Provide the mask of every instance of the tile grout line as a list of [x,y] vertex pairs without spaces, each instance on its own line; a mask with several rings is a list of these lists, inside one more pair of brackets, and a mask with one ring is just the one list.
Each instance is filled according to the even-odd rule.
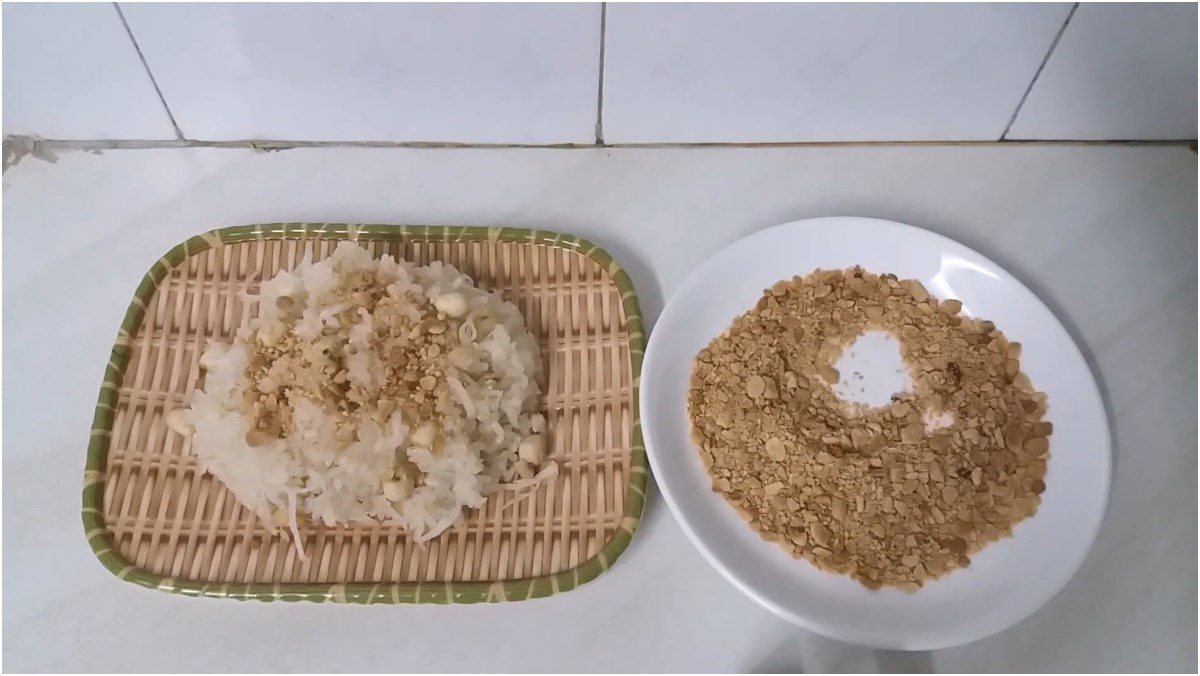
[[149,78],[161,104],[169,119],[178,140],[183,141],[187,140],[170,109],[145,57],[118,2],[111,2],[141,62],[146,73]]
[[605,145],[603,131],[603,106],[606,46],[606,24],[607,2],[601,2],[599,62],[597,108],[595,131],[595,143],[599,146]]
[[265,153],[296,149],[376,149],[441,150],[586,150],[608,149],[629,150],[771,149],[893,147],[903,148],[1056,146],[1071,147],[1111,146],[1116,147],[1185,147],[1195,153],[1195,139],[1027,139],[1005,140],[905,141],[744,142],[647,143],[583,144],[539,144],[375,141],[310,141],[244,140],[224,141],[125,139],[48,139],[33,135],[6,135],[3,139],[3,171],[7,170],[28,156],[54,163],[57,159],[56,152],[101,152],[107,150],[135,150],[204,148],[238,150],[254,150]]
[[1195,139],[1041,139],[916,141],[912,140],[870,141],[717,142],[654,142],[598,144],[570,144],[473,143],[436,141],[305,141],[246,139],[225,141],[140,139],[52,139],[26,135],[9,135],[4,137],[5,143],[20,143],[52,150],[126,150],[196,148],[242,149],[270,152],[294,149],[339,148],[464,149],[594,150],[603,148],[622,149],[682,149],[727,148],[762,149],[865,147],[909,147],[1059,145],[1080,146],[1110,145],[1127,146],[1170,146],[1195,144]]
[[1050,45],[1045,55],[1020,99],[1005,128],[998,141],[1006,141],[1009,133],[1032,90],[1049,61],[1067,28],[1081,3],[1076,1],[1072,6]]

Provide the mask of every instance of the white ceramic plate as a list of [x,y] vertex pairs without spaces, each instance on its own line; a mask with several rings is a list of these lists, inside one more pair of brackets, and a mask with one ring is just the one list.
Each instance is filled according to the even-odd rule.
[[[942,648],[976,640],[1020,622],[1056,594],[1080,566],[1099,528],[1107,499],[1110,474],[1110,438],[1100,392],[1082,355],[1063,326],[1031,291],[986,257],[945,237],[908,225],[874,219],[843,217],[802,220],[768,229],[734,243],[697,269],[670,301],[654,327],[641,373],[641,413],[645,439],[657,484],[690,538],[719,571],[752,598],[786,619],[827,637],[876,647],[909,650]],[[870,591],[848,577],[826,573],[764,541],[743,522],[711,485],[690,438],[685,404],[692,358],[776,281],[816,270],[856,266],[920,280],[933,296],[961,299],[964,313],[992,320],[1010,339],[1023,343],[1022,367],[1037,388],[1048,394],[1049,418],[1054,424],[1043,502],[1036,515],[1016,525],[1013,537],[994,542],[972,558],[971,567],[954,572],[912,594],[892,589]]]

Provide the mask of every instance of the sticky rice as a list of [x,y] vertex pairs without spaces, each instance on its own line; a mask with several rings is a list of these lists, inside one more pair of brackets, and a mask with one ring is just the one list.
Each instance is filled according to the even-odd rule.
[[239,330],[232,344],[213,344],[203,353],[204,385],[192,395],[190,408],[179,412],[178,426],[192,434],[192,447],[202,468],[224,483],[239,501],[273,527],[295,531],[306,518],[329,525],[378,522],[401,525],[420,543],[438,535],[461,517],[465,509],[478,508],[502,485],[529,484],[544,466],[543,416],[538,413],[541,358],[537,344],[516,305],[475,286],[471,278],[441,261],[422,266],[387,256],[377,259],[352,242],[341,242],[329,258],[276,274],[250,300],[257,303],[258,314]]

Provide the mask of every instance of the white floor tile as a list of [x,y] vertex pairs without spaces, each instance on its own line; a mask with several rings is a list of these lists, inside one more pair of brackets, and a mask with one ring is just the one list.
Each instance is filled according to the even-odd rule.
[[[4,666],[17,671],[566,671],[978,671],[991,672],[1190,671],[1196,665],[1196,155],[1183,147],[1011,146],[534,150],[325,148],[266,153],[249,150],[179,149],[63,153],[56,165],[27,158],[4,174],[4,526]],[[80,526],[77,491],[92,410],[117,326],[142,273],[175,242],[215,226],[282,220],[415,223],[533,227],[579,234],[608,249],[631,275],[649,321],[704,259],[747,233],[796,218],[840,214],[875,216],[922,225],[973,246],[1017,275],[1054,309],[1093,360],[1113,416],[1116,467],[1109,513],[1088,561],[1062,593],[1026,621],[989,639],[955,649],[912,655],[872,651],[827,641],[777,619],[725,581],[694,548],[653,489],[638,536],[607,574],[577,590],[536,601],[466,607],[406,607],[244,603],[173,596],[119,582],[90,557]]]

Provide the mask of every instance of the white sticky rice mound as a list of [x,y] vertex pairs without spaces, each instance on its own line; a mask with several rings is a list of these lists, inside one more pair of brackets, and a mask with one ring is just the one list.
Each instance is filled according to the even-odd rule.
[[[240,502],[273,527],[289,526],[296,535],[296,519],[305,515],[328,525],[377,522],[402,525],[419,542],[431,539],[456,522],[466,508],[479,508],[501,483],[513,479],[521,442],[541,432],[544,420],[537,410],[541,361],[538,347],[517,307],[500,296],[477,288],[469,276],[439,261],[423,267],[387,256],[377,259],[352,242],[341,242],[329,258],[278,275],[262,284],[257,299],[260,314],[243,327],[232,345],[211,344],[201,361],[206,369],[204,389],[194,392],[186,418],[194,432],[192,447],[202,468],[223,482]],[[414,441],[414,423],[397,410],[381,422],[360,409],[353,421],[356,432],[349,441],[337,434],[338,411],[325,401],[294,401],[292,425],[281,438],[251,447],[246,437],[255,422],[238,407],[246,393],[259,384],[252,383],[246,369],[259,333],[277,338],[291,331],[298,340],[311,340],[329,326],[341,328],[338,317],[358,316],[353,325],[337,334],[349,348],[341,363],[352,386],[371,392],[380,389],[387,357],[369,347],[375,319],[361,306],[347,316],[355,301],[340,291],[348,274],[368,273],[394,297],[408,298],[420,318],[438,316],[433,300],[452,292],[465,299],[469,313],[449,325],[465,348],[445,360],[442,387],[450,390],[438,424],[441,432],[438,445]],[[398,475],[399,458],[407,458],[421,473],[417,478]],[[278,307],[277,300],[284,295],[295,302],[286,312]]]

